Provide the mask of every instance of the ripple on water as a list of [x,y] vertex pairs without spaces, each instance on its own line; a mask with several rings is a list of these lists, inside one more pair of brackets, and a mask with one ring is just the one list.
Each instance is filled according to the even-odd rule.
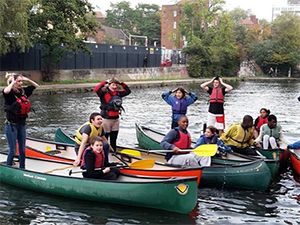
[[[0,224],[134,224],[260,224],[299,224],[300,186],[290,172],[282,175],[274,185],[266,192],[257,192],[233,190],[199,189],[198,196],[198,205],[190,216],[169,213],[152,210],[72,200],[34,193],[3,185],[0,186]],[[256,118],[261,107],[269,108],[278,118],[278,122],[282,125],[287,141],[296,141],[300,136],[300,123],[298,99],[299,82],[276,82],[243,82],[235,84],[233,91],[226,96],[225,112],[226,116],[226,126],[234,122],[239,122],[246,113]],[[44,96],[32,95],[32,102],[36,112],[31,114],[28,120],[28,136],[52,140],[56,129],[61,126],[68,134],[72,134],[82,123],[86,122],[90,114],[95,111],[99,111],[99,100],[94,93],[81,93]],[[162,100],[161,93],[174,87],[135,89],[123,102],[125,110],[122,114],[120,132],[117,144],[134,147],[137,143],[134,124],[139,123],[164,133],[169,131],[171,123],[171,107]],[[189,127],[193,140],[197,139],[207,118],[208,101],[208,95],[198,89],[193,89],[200,99],[188,109]],[[0,140],[2,148],[8,148],[3,134]],[[3,125],[3,111],[0,121]],[[3,98],[0,98],[0,104],[3,104]],[[186,89],[192,88],[186,85]]]

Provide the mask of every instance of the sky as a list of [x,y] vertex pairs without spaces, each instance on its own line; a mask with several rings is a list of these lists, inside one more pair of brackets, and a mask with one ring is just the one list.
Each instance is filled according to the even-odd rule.
[[[225,8],[226,10],[230,10],[239,7],[245,10],[249,10],[254,14],[256,15],[258,19],[265,19],[269,21],[271,21],[272,13],[272,6],[276,6],[285,5],[287,1],[288,0],[224,0],[226,1]],[[96,8],[96,10],[100,10],[101,12],[105,12],[106,10],[110,8],[110,3],[114,3],[114,4],[121,1],[122,0],[106,0],[102,1],[98,0],[89,0]],[[130,2],[131,3],[131,7],[133,7],[139,3],[154,4],[156,4],[160,6],[163,5],[173,4],[177,1],[175,0],[151,0],[149,3],[149,0],[125,0]]]

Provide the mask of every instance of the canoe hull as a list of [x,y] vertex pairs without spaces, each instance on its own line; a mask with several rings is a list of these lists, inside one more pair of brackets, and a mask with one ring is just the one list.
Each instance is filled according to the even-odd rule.
[[[155,139],[146,134],[144,131],[148,129],[148,128],[141,126],[140,126],[137,124],[135,124],[136,130],[136,135],[138,142],[140,148],[151,150],[159,149],[163,148],[160,145],[160,141],[161,141],[164,134],[161,133],[156,131],[152,130],[149,129],[149,131],[153,132],[158,135],[156,136],[159,138]],[[161,139],[160,137],[161,135]]]
[[[16,168],[0,164],[0,182],[27,189],[34,191],[42,192],[55,195],[92,201],[103,202],[125,205],[140,207],[152,208],[157,209],[186,214],[193,210],[197,202],[197,183],[195,178],[171,180],[152,182],[146,182],[143,180],[135,182],[119,182],[77,178],[40,173],[27,170],[23,170]],[[182,187],[186,187],[188,189],[184,194],[178,191],[178,189],[182,192]],[[27,159],[27,163],[31,159]]]
[[[163,138],[164,134],[153,130],[149,128],[136,124],[136,134],[138,142],[140,147],[151,150],[156,149],[161,149],[160,142]],[[278,150],[271,151],[267,150],[259,149],[260,153],[267,158],[265,161],[269,168],[273,179],[277,177],[279,173],[280,164],[279,159],[280,155],[280,151]],[[251,162],[251,160],[256,160],[256,158],[252,159],[250,159],[252,157],[248,157]],[[212,161],[214,161],[214,157],[212,157]]]
[[300,150],[298,149],[299,150],[295,150],[291,151],[290,149],[290,151],[291,155],[290,153],[291,164],[294,171],[299,177],[300,175]]
[[[72,145],[54,142],[31,138],[26,138],[26,157],[36,158],[49,160],[59,162],[73,163],[75,159],[76,155],[69,152],[74,152],[74,148]],[[198,184],[200,184],[202,173],[202,168],[188,168],[176,167],[169,165],[170,166],[159,164],[160,169],[156,169],[155,165],[154,168],[150,169],[121,168],[122,173],[132,175],[137,175],[153,177],[197,177]],[[59,154],[55,155],[55,154],[50,155],[44,150],[48,148],[55,149],[58,145],[61,150]],[[34,147],[38,148],[39,150],[32,148]],[[120,154],[119,157],[123,157]]]
[[271,175],[267,165],[263,160],[258,160],[248,163],[244,163],[237,165],[227,166],[225,169],[224,166],[219,166],[205,167],[203,170],[203,174],[201,178],[201,183],[203,187],[213,187],[235,189],[243,189],[263,191],[267,190],[271,181]]
[[[214,187],[218,188],[239,189],[258,190],[262,191],[267,190],[271,181],[271,175],[269,170],[265,162],[261,160],[257,160],[253,161],[246,158],[240,158],[245,161],[231,160],[226,160],[215,157],[212,158],[213,165],[210,167],[204,167],[202,173],[200,187]],[[165,162],[164,155],[157,153],[150,153],[146,150],[140,149],[139,150],[142,154],[142,159],[154,159],[159,162]],[[257,182],[258,179],[262,182]]]

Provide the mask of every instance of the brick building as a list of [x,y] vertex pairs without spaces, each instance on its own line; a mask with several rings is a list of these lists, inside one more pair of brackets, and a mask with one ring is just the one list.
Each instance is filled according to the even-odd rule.
[[88,42],[101,43],[115,44],[119,44],[123,45],[128,44],[128,36],[120,29],[109,27],[101,24],[103,24],[105,20],[105,17],[101,12],[97,11],[96,14],[96,18],[99,23],[101,26],[100,27],[96,29],[96,34],[88,38]]
[[181,17],[181,8],[179,4],[175,4],[173,5],[163,5],[162,7],[161,28],[161,46],[166,48],[167,49],[173,49],[182,48],[183,44],[183,41],[180,34],[179,28],[179,24]]
[[182,12],[183,4],[189,1],[194,1],[192,0],[182,0],[177,3],[172,5],[162,5],[161,16],[161,37],[162,57],[162,61],[171,59],[170,60],[174,63],[182,64],[186,62],[185,55],[183,55],[181,50],[186,44],[185,37],[180,34],[180,29],[179,25],[182,18]]
[[259,24],[259,21],[255,15],[250,15],[249,17],[241,20],[240,23],[240,24],[245,26],[248,27],[253,27]]

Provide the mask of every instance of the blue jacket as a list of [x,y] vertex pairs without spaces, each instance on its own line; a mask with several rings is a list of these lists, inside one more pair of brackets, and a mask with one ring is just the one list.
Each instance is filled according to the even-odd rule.
[[167,91],[162,94],[162,97],[166,103],[172,106],[172,120],[174,121],[178,121],[179,118],[187,113],[187,107],[192,104],[198,99],[196,95],[193,93],[188,93],[184,98],[180,99],[176,98],[172,93],[171,91]]
[[287,147],[290,149],[300,149],[300,140],[298,141],[297,141],[293,143],[288,145]]
[[201,145],[206,144],[217,144],[218,148],[218,151],[223,152],[230,152],[231,150],[231,148],[227,146],[219,139],[217,135],[215,135],[210,139],[209,139],[203,134],[202,134],[197,141],[194,147],[195,148]]

